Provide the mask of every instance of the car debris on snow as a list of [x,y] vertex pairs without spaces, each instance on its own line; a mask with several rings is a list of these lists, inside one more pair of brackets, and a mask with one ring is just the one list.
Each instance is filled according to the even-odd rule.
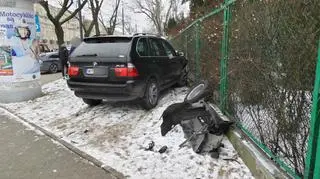
[[178,124],[182,127],[186,140],[179,145],[180,148],[184,146],[188,143],[191,145],[193,150],[197,153],[210,153],[211,157],[215,158],[219,158],[219,149],[222,144],[223,135],[234,122],[227,120],[229,121],[222,120],[209,103],[205,102],[204,100],[209,94],[208,85],[208,81],[200,81],[198,84],[191,88],[189,92],[186,96],[183,102],[170,105],[163,113],[162,116],[163,121],[161,125],[161,133],[164,137],[172,128]]

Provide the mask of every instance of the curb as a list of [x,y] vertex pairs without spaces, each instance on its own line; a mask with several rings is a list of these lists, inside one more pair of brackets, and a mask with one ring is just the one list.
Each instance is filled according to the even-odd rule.
[[[281,169],[264,153],[255,146],[250,139],[243,134],[239,129],[235,128],[231,128],[226,135],[233,146],[236,150],[243,161],[249,169],[254,177],[264,179],[286,179],[291,178]],[[215,105],[211,104],[220,119],[230,121],[230,119],[222,113],[220,109]]]
[[35,128],[35,129],[40,131],[50,138],[58,142],[71,151],[81,157],[91,162],[96,166],[103,169],[104,171],[112,176],[112,178],[117,179],[122,179],[126,177],[121,173],[112,168],[112,167],[104,165],[103,163],[94,157],[82,151],[76,147],[69,143],[63,140],[62,139],[51,132],[44,129],[20,116],[16,114],[12,111],[9,109],[5,107],[0,105],[0,109],[2,109],[8,112],[14,116],[18,118]]

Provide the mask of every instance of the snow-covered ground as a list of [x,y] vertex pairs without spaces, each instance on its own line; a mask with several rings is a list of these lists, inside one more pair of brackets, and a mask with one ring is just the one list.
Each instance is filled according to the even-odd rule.
[[[1,105],[9,109],[18,115],[53,133],[87,153],[120,172],[129,178],[157,178],[161,179],[168,178],[176,179],[181,178],[185,179],[192,178],[211,178],[216,179],[221,178],[232,179],[253,178],[248,168],[238,156],[230,142],[225,138],[223,142],[224,146],[221,150],[220,159],[214,159],[207,155],[198,155],[189,147],[179,148],[178,146],[185,140],[181,127],[177,126],[163,138],[160,133],[160,125],[163,120],[159,120],[160,116],[167,106],[173,103],[183,101],[184,97],[187,92],[187,88],[180,88],[168,90],[162,95],[157,108],[149,111],[145,111],[138,105],[134,103],[107,103],[94,107],[89,107],[78,98],[73,95],[73,92],[68,89],[65,81],[61,79],[43,86],[44,96],[34,100],[26,102]],[[150,141],[155,141],[154,151],[144,151]],[[168,146],[166,153],[161,154],[157,151],[164,145]],[[223,160],[227,158],[235,158],[237,161]]]

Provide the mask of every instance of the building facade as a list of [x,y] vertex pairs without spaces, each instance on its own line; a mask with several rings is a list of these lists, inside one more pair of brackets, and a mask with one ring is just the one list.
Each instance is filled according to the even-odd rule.
[[[54,26],[52,22],[49,20],[43,7],[39,4],[34,4],[34,9],[36,13],[39,17],[41,29],[40,36],[40,41],[43,43],[47,44],[50,49],[57,49],[58,47],[57,43],[57,39]],[[63,25],[65,43],[70,44],[70,41],[74,38],[79,38],[80,36],[80,28],[79,21],[75,18],[73,18],[67,22]],[[52,14],[57,14],[59,10],[59,8],[52,6],[51,5],[50,10]]]

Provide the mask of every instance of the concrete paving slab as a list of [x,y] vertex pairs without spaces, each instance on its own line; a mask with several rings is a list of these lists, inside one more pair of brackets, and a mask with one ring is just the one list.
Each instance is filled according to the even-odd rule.
[[36,131],[29,130],[24,125],[4,114],[0,114],[0,178],[3,179],[88,179],[86,178],[95,179],[112,179],[114,177],[102,169],[98,167],[62,146],[58,144],[48,137],[35,132]]

